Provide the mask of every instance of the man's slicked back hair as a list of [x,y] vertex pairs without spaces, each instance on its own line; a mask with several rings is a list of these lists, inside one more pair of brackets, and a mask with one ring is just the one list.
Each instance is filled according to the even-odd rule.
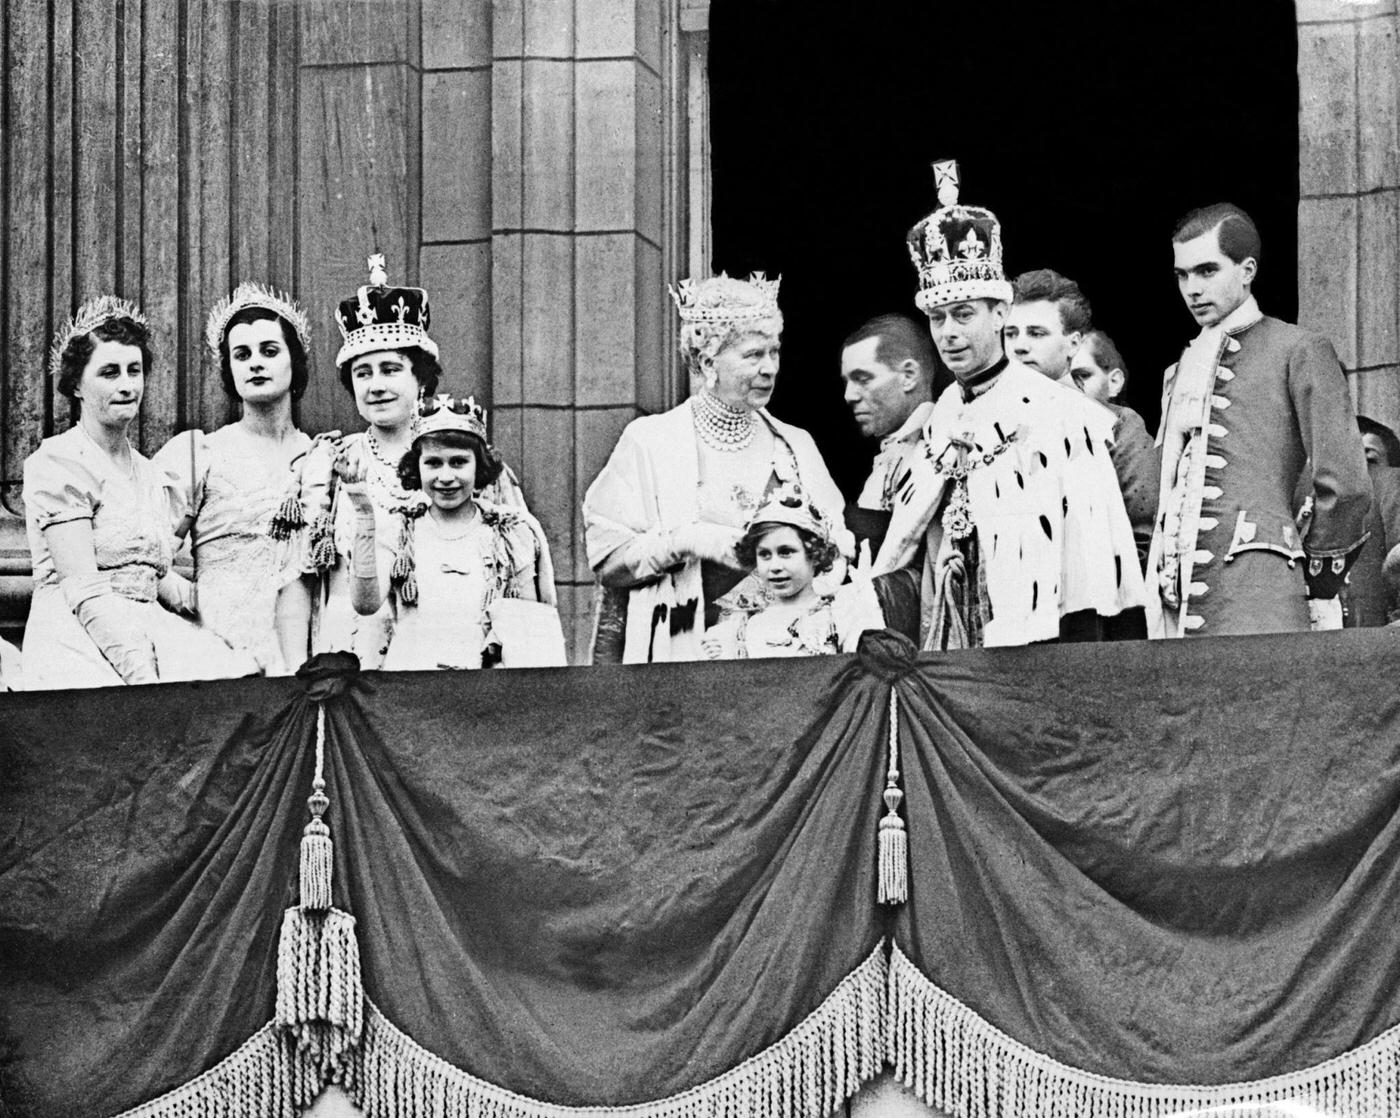
[[1184,243],[1217,229],[1219,246],[1222,253],[1237,265],[1249,257],[1253,257],[1257,265],[1261,264],[1262,243],[1257,228],[1252,218],[1242,209],[1232,203],[1218,203],[1194,209],[1179,220],[1171,237],[1174,243]]

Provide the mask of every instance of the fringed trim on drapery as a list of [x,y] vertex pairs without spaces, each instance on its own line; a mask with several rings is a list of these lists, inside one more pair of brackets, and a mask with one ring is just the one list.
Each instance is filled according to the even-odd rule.
[[190,1082],[117,1118],[291,1118],[311,1104],[328,1084],[339,1084],[369,1118],[573,1118],[593,1114],[632,1118],[825,1118],[884,1068],[883,1026],[888,963],[884,944],[841,981],[824,1002],[778,1042],[716,1078],[668,1098],[636,1105],[569,1107],[538,1101],[481,1080],[433,1055],[392,1024],[371,1002],[364,1001],[364,1029],[333,1071],[319,1062],[298,1036],[275,1021],[263,1027],[231,1056]]
[[324,1085],[323,1075],[306,1053],[299,1050],[294,1039],[270,1021],[228,1057],[192,1080],[155,1099],[122,1113],[118,1118],[246,1118],[252,1114],[262,1118],[296,1118],[319,1097]]
[[882,1021],[887,962],[883,944],[841,982],[821,1004],[781,1040],[716,1078],[668,1098],[634,1105],[569,1107],[534,1100],[478,1079],[429,1053],[386,1019],[372,1003],[368,1008],[364,1041],[346,1089],[369,1118],[401,1118],[430,1115],[451,1118],[564,1118],[603,1113],[621,1118],[736,1118],[760,1115],[770,1118],[824,1118],[883,1069]]
[[1265,1079],[1211,1086],[1159,1084],[1111,1078],[1083,1071],[1032,1050],[1001,1031],[933,983],[895,946],[889,968],[887,1058],[899,1079],[929,1105],[948,1112],[955,1118],[1018,1118],[1025,1115],[1072,1115],[1078,1118],[1153,1118],[1205,1111],[1234,1115],[1302,1112],[1361,1118],[1400,1115],[1400,1024],[1358,1048],[1307,1069]]

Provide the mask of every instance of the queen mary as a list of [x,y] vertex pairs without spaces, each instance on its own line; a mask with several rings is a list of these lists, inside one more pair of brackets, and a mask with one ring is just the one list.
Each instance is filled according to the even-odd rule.
[[[756,273],[746,281],[722,275],[700,281],[684,281],[672,292],[681,318],[680,349],[697,390],[688,401],[662,414],[638,418],[625,428],[610,458],[587,492],[583,507],[588,560],[603,588],[593,654],[594,662],[644,663],[701,659],[704,630],[735,610],[757,610],[766,604],[764,588],[743,569],[734,551],[756,511],[779,485],[798,483],[832,523],[841,524],[843,500],[809,433],[774,418],[766,409],[778,376],[783,319],[777,302],[778,282]],[[835,542],[850,556],[853,542],[843,529]],[[839,583],[843,564],[827,579]]]

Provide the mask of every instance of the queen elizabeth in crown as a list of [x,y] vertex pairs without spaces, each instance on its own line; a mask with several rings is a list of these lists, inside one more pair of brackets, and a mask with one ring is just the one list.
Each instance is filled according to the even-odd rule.
[[[759,609],[767,600],[767,589],[744,568],[734,550],[757,511],[780,484],[799,484],[831,524],[841,524],[842,498],[809,433],[774,418],[767,409],[778,375],[782,318],[778,303],[778,281],[756,274],[746,281],[722,275],[699,281],[683,281],[672,293],[681,318],[680,350],[696,387],[691,399],[663,414],[639,418],[627,426],[610,458],[586,494],[583,511],[589,563],[603,587],[593,661],[661,662],[704,658],[703,632],[731,611]],[[854,544],[847,531],[838,528],[835,543],[848,557]],[[839,583],[844,562],[825,579]]]

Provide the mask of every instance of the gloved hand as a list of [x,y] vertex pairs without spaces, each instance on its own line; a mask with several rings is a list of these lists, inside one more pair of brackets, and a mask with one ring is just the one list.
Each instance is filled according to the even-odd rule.
[[744,536],[744,530],[703,521],[697,521],[673,529],[670,534],[674,561],[691,557],[723,564],[735,568],[740,566],[734,549]]
[[169,571],[158,583],[157,596],[161,605],[172,612],[191,617],[197,616],[196,595],[194,584],[173,571]]
[[649,532],[638,535],[626,548],[625,565],[641,582],[651,579],[689,559],[711,560],[739,570],[739,564],[733,548],[744,535],[744,530],[697,520],[670,530]]
[[126,684],[158,683],[154,648],[142,628],[135,603],[113,591],[106,575],[97,574],[89,578],[71,578],[62,580],[60,586],[67,602],[91,639]]

